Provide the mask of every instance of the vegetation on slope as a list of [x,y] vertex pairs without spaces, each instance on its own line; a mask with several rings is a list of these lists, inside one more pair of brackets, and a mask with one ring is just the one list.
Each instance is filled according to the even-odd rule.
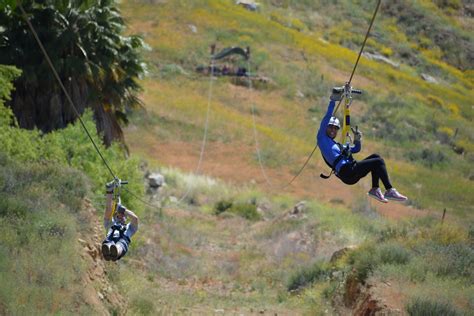
[[[82,279],[85,272],[84,263],[80,255],[81,249],[77,241],[80,230],[86,228],[79,215],[85,196],[95,201],[97,209],[103,209],[103,202],[98,196],[103,196],[103,184],[111,178],[80,125],[70,125],[65,129],[45,135],[36,130],[28,131],[19,128],[11,110],[3,105],[4,100],[8,99],[12,80],[19,75],[19,71],[11,67],[0,66],[0,82],[4,83],[0,92],[0,146],[2,150],[0,154],[0,223],[3,232],[0,238],[0,272],[2,281],[0,288],[0,314],[54,314],[67,312],[85,314],[93,313],[92,307],[84,304]],[[94,139],[111,166],[117,173],[130,181],[130,189],[140,195],[143,190],[141,173],[136,159],[125,159],[123,150],[116,144],[107,149],[100,143],[99,135],[92,133]],[[123,200],[140,214],[142,209],[133,196],[125,195]],[[95,131],[95,124],[89,111],[83,118],[89,131]]]

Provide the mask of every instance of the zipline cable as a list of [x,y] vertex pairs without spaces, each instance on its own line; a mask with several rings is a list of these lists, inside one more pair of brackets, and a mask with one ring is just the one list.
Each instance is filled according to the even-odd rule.
[[[197,166],[194,172],[195,174],[199,174],[199,173],[203,159],[207,141],[210,111],[211,105],[211,101],[213,93],[214,69],[214,60],[212,55],[211,58],[211,72],[209,81],[208,98],[207,103],[207,107],[203,137],[201,144],[200,154]],[[179,200],[175,203],[177,204],[183,201],[188,195],[191,191],[191,186],[192,185],[188,184],[187,190]]]
[[[378,2],[375,10],[370,23],[367,31],[362,45],[360,50],[355,64],[348,82],[346,83],[350,86],[352,80],[359,62],[361,56],[365,46],[374,21],[380,6],[382,0],[378,0]],[[332,113],[336,113],[342,101],[342,99],[341,99],[338,104],[334,112]]]
[[[17,2],[18,5],[28,26],[29,27],[47,62],[54,75],[67,99],[78,119],[80,123],[101,159],[104,164],[113,178],[117,179],[115,174],[104,157],[96,144],[82,119],[69,94],[63,84],[51,60],[33,26],[29,20],[27,15],[25,11],[20,2]],[[139,201],[151,207],[155,208],[157,207],[145,201],[135,194],[129,190],[127,188],[123,187],[125,190]]]
[[29,20],[27,15],[20,1],[16,1],[22,13],[24,18],[37,42],[46,60],[54,75],[65,95],[68,101],[81,124],[87,135],[104,164],[107,168],[112,177],[115,179],[117,178],[109,165],[106,160],[103,156],[88,130],[87,129],[81,117],[70,96],[62,82],[51,60],[33,26]]
[[[273,187],[273,185],[269,179],[266,173],[261,155],[261,152],[259,144],[258,137],[256,122],[255,115],[255,106],[254,102],[251,102],[252,123],[253,127],[253,131],[254,141],[256,149],[256,152],[261,172],[267,184],[271,187]],[[252,91],[252,86],[250,66],[250,57],[247,62],[248,76],[248,87],[250,91],[251,94]]]
[[[252,115],[253,129],[254,141],[255,143],[257,156],[261,172],[265,180],[272,189],[276,189],[272,183],[269,179],[265,170],[262,157],[261,156],[261,152],[258,139],[258,135],[257,131],[255,115],[255,105],[252,101],[251,106]],[[318,146],[316,145],[311,153],[303,165],[294,177],[285,185],[278,189],[283,190],[290,186],[295,179],[299,176],[311,158]],[[248,85],[250,90],[252,90],[251,78],[248,76]],[[249,76],[250,75],[250,61],[248,62]]]
[[[380,6],[382,0],[378,0],[378,2],[373,15],[367,31],[362,45],[360,50],[355,64],[348,82],[349,86],[350,85],[358,65],[361,56],[366,43],[368,38],[374,21]],[[284,188],[288,187],[302,172],[305,167],[314,153],[315,151],[318,146],[318,144],[316,144],[316,145],[311,153],[308,157],[306,161],[303,166],[297,174],[288,184],[284,186]],[[342,101],[342,99],[341,99],[338,104],[334,112],[332,113],[336,113]]]

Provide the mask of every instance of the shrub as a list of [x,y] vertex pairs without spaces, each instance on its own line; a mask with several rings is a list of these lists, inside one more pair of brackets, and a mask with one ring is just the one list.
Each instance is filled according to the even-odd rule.
[[328,276],[330,271],[327,264],[323,262],[317,262],[308,268],[303,268],[298,271],[290,277],[287,287],[288,291],[294,291],[318,281],[322,280]]
[[430,168],[433,168],[433,166],[442,164],[449,161],[448,157],[442,150],[438,149],[439,150],[428,148],[419,149],[408,152],[408,157],[411,161],[416,162],[420,162],[424,165]]
[[239,204],[235,204],[230,208],[230,212],[234,213],[240,216],[249,220],[255,221],[261,219],[261,215],[257,212],[257,208],[256,205],[249,203],[237,203]]
[[231,200],[221,200],[215,204],[214,209],[214,214],[217,215],[227,212],[235,214],[249,220],[255,221],[261,219],[261,215],[257,211],[256,203],[235,203]]
[[429,299],[416,298],[407,304],[406,309],[410,316],[429,316],[433,315],[454,316],[461,315],[454,306],[448,303],[433,301]]
[[459,243],[445,245],[441,245],[430,242],[421,246],[416,249],[424,260],[426,266],[426,270],[431,271],[438,276],[443,277],[465,278],[474,279],[474,272],[472,268],[474,264],[474,249],[467,244]]
[[226,211],[232,207],[233,206],[233,202],[230,200],[222,200],[217,202],[214,208],[214,214],[217,215],[218,215]]
[[375,247],[372,245],[366,245],[354,251],[349,253],[348,258],[348,263],[352,266],[355,271],[356,276],[363,284],[370,274],[375,268],[378,264],[378,260]]
[[407,264],[410,259],[410,252],[399,244],[391,243],[387,244],[383,244],[378,250],[378,254],[381,262],[385,264]]

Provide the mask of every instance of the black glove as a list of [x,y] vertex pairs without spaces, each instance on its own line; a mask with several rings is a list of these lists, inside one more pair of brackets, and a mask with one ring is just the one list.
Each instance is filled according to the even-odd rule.
[[112,194],[114,192],[115,186],[115,180],[113,180],[111,181],[107,183],[106,182],[105,188],[106,186],[106,193],[108,194]]
[[354,141],[361,141],[362,135],[362,131],[361,133],[358,129],[358,126],[356,126],[355,131],[351,126],[351,129],[354,135]]
[[342,98],[344,91],[344,87],[335,87],[332,89],[332,93],[330,97],[330,100],[334,101],[338,101],[342,100]]

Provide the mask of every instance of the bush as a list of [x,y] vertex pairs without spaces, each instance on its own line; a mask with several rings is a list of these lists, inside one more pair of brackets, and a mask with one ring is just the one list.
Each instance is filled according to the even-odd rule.
[[380,260],[383,264],[398,264],[402,265],[407,263],[410,259],[410,252],[399,244],[392,243],[388,244],[384,244],[378,249],[378,253]]
[[426,264],[426,269],[433,272],[440,277],[467,278],[473,280],[474,278],[474,271],[472,268],[474,265],[474,249],[467,244],[462,243],[458,243],[446,245],[441,245],[432,243],[428,243],[421,246],[416,249],[420,254]]
[[428,167],[433,169],[433,166],[438,165],[449,162],[448,156],[442,151],[437,149],[424,148],[426,149],[419,149],[408,152],[408,159],[414,162],[419,162]]
[[229,209],[233,206],[233,202],[229,200],[222,200],[218,202],[217,202],[214,208],[214,214],[217,215],[218,215],[228,210]]
[[214,214],[217,215],[227,212],[235,214],[249,220],[255,221],[261,219],[261,215],[257,211],[256,203],[235,203],[230,200],[221,200],[215,204],[214,209]]
[[408,303],[406,307],[407,312],[411,316],[429,316],[433,315],[454,316],[461,315],[454,306],[448,303],[439,302],[433,301],[429,299],[425,299],[417,298]]
[[249,203],[242,203],[238,204],[234,204],[230,209],[230,212],[234,213],[240,216],[249,220],[255,221],[261,219],[261,215],[257,212],[257,208],[256,205]]
[[[70,124],[67,128],[42,135],[36,130],[30,131],[17,128],[16,120],[11,114],[11,110],[0,104],[0,119],[5,121],[6,126],[0,130],[0,147],[5,156],[23,163],[32,163],[33,168],[36,163],[67,166],[80,170],[86,174],[92,182],[94,191],[98,194],[103,194],[103,184],[111,180],[112,176],[95,150],[80,124]],[[128,189],[140,197],[144,191],[138,158],[127,159],[123,150],[117,142],[108,148],[101,144],[101,140],[97,133],[91,110],[87,110],[83,116],[83,120],[89,132],[93,131],[92,136],[99,149],[113,171],[121,178],[129,181]],[[60,190],[54,194],[68,201],[67,190],[79,190],[76,181],[77,173],[66,176],[56,169],[53,180],[63,183],[55,187]],[[124,193],[122,200],[130,209],[135,209],[136,197]]]
[[303,268],[301,269],[290,277],[287,287],[288,291],[294,291],[318,281],[325,279],[329,274],[330,271],[327,264],[323,262],[317,262],[309,268]]
[[359,281],[363,283],[366,281],[369,276],[373,271],[378,264],[378,260],[376,252],[376,248],[372,245],[366,245],[354,251],[349,253],[348,259],[348,263],[352,266],[355,271],[356,276]]

